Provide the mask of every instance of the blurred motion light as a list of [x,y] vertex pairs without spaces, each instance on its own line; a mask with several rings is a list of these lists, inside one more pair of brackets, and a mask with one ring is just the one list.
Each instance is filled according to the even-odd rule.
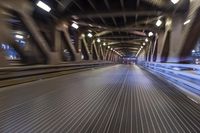
[[145,40],[145,42],[148,42],[149,41],[147,37]]
[[80,27],[75,23],[74,22],[71,26],[76,29],[78,29]]
[[15,37],[19,39],[23,39],[24,37],[21,35],[17,35],[19,34],[15,35]]
[[178,0],[172,0],[170,1],[174,4],[176,4],[180,1]]
[[162,23],[163,22],[159,19],[158,21],[157,19],[156,26],[159,27],[160,27]]
[[99,43],[102,41],[98,38],[97,41]]
[[153,36],[153,32],[149,32],[148,36],[150,37]]
[[90,33],[89,32],[87,36],[91,38],[93,35]]
[[185,25],[189,23],[190,23],[191,20],[190,19],[186,21],[185,20],[184,25]]
[[51,9],[48,5],[41,1],[38,1],[37,6],[48,12],[52,11],[51,10]]

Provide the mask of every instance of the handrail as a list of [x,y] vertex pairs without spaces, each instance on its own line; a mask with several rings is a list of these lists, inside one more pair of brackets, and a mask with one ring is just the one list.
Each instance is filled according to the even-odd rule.
[[8,67],[0,68],[0,87],[2,87],[17,84],[21,83],[28,82],[44,78],[48,78],[57,76],[64,75],[69,73],[81,71],[86,70],[97,67],[105,66],[106,65],[110,65],[114,64],[113,62],[105,61],[96,61],[94,62],[80,62],[56,65],[40,65],[30,66],[12,67]]
[[23,66],[16,66],[6,67],[2,67],[0,68],[0,72],[5,71],[3,72],[8,71],[15,71],[24,70],[37,69],[48,68],[46,69],[50,68],[54,68],[65,67],[80,66],[92,65],[99,64],[108,64],[113,62],[107,61],[102,61],[104,62],[100,61],[96,61],[94,62],[81,62],[67,63],[63,64],[51,65],[39,65]]
[[199,65],[191,64],[184,64],[166,63],[157,63],[147,62],[143,62],[144,63],[140,64],[142,66],[146,69],[155,74],[159,75],[163,77],[175,85],[183,88],[187,90],[187,92],[192,93],[198,96],[198,101],[200,98],[200,72],[200,67]]

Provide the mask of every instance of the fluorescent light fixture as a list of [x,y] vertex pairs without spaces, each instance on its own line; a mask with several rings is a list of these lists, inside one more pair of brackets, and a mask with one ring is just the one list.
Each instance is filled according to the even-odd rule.
[[106,46],[106,43],[104,41],[103,46]]
[[97,41],[99,43],[102,41],[98,38]]
[[48,5],[41,1],[38,1],[37,6],[48,12],[52,11],[51,10],[51,9]]
[[174,4],[176,4],[180,1],[178,0],[172,0],[170,1]]
[[148,35],[149,37],[153,36],[153,32],[149,32]]
[[147,37],[145,40],[145,42],[148,42],[149,41]]
[[189,23],[190,23],[191,20],[190,19],[186,21],[185,20],[184,25],[185,25]]
[[87,36],[91,38],[93,35],[90,33],[89,32]]
[[144,46],[147,44],[143,43],[143,47]]
[[14,36],[19,39],[23,39],[24,37],[21,35],[18,34]]
[[78,29],[80,27],[75,23],[74,22],[71,26],[76,29]]
[[156,26],[159,27],[160,27],[162,23],[163,22],[159,19],[158,21],[157,19]]

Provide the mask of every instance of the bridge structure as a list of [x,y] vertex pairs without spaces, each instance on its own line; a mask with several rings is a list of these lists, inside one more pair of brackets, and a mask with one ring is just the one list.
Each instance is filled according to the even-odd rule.
[[200,0],[194,0],[76,0],[8,0],[0,2],[0,132],[5,133],[49,132],[62,133],[175,133],[196,133],[200,132],[200,93],[199,83],[200,41]]

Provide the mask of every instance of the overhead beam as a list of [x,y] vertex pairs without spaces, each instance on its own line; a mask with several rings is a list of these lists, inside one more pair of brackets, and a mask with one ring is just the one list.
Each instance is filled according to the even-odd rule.
[[133,50],[138,50],[139,48],[126,47],[121,48],[123,47],[119,48],[115,48],[115,50],[119,50],[127,48]]
[[115,48],[117,47],[118,48],[130,48],[128,47],[135,48],[140,48],[142,46],[140,45],[134,44],[136,45],[130,44],[132,45],[128,44],[130,45],[125,44],[121,44],[119,45],[114,45],[111,47]]
[[108,42],[108,45],[116,44],[121,43],[130,43],[130,44],[134,43],[138,44],[142,44],[142,42],[146,41],[143,39],[134,39],[126,41],[121,41],[113,40],[105,39],[101,39],[104,41]]
[[147,37],[143,37],[129,36],[121,36],[115,35],[117,36],[110,36],[100,37],[98,38],[105,39],[119,39],[117,38],[121,39],[119,38],[130,39],[136,39],[141,38],[145,38]]
[[125,43],[127,42],[116,42],[114,43],[108,43],[108,45],[112,46],[116,45],[115,46],[120,44],[120,45],[124,44],[122,45],[141,45],[141,43],[139,42]]
[[[135,35],[144,36],[146,37],[147,36],[146,33],[138,31],[128,31],[125,33],[130,33]],[[113,32],[111,31],[102,31],[94,35],[97,36],[102,36]]]
[[60,1],[56,0],[59,5],[59,7],[58,7],[60,11],[64,11],[69,5],[73,0],[62,0]]
[[123,15],[128,16],[137,16],[135,15],[142,16],[156,16],[161,15],[162,12],[158,11],[117,11],[113,12],[102,12],[83,14],[73,14],[73,16],[77,16],[79,18],[89,18],[87,17],[92,18],[96,18],[100,16],[103,17],[112,17],[125,16]]
[[[94,24],[90,24],[85,22],[79,21],[76,22],[76,23],[83,26],[87,26],[90,27],[90,25],[99,29],[105,30],[108,32],[102,33],[100,34],[102,35],[114,32],[132,32],[136,30],[149,30],[157,32],[161,30],[161,29],[155,26],[140,26],[128,27],[130,26],[119,28],[115,28],[108,26],[104,27],[106,26],[102,26]],[[96,34],[95,36],[97,36]]]
[[103,36],[103,35],[111,33],[113,31],[104,31],[100,32],[94,35],[98,37],[99,36]]

